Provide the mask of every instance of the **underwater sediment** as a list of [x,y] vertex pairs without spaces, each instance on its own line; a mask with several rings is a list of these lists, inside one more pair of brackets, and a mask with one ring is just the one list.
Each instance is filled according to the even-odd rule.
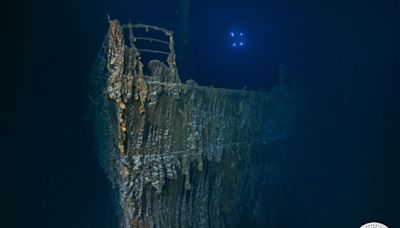
[[[139,24],[120,25],[118,21],[110,21],[110,28],[93,68],[90,80],[90,95],[94,131],[101,164],[111,183],[115,204],[119,227],[235,227],[243,220],[251,220],[260,225],[273,223],[273,215],[259,215],[273,206],[272,200],[279,184],[279,170],[278,159],[290,137],[295,107],[294,97],[289,88],[283,85],[276,86],[269,92],[223,89],[197,85],[192,79],[183,84],[179,78],[174,47],[173,32],[154,26]],[[164,62],[157,59],[148,62],[149,76],[144,73],[142,55],[147,52],[157,53],[157,51],[138,48],[137,41],[145,38],[135,36],[135,31],[141,29],[147,31],[156,31],[164,35],[168,40],[148,39],[154,42],[163,43],[168,46],[169,52],[158,52],[168,56]]]

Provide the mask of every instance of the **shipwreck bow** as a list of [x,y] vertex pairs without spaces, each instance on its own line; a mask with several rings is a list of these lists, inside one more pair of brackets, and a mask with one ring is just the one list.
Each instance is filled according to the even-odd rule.
[[[95,64],[90,78],[93,125],[100,161],[112,184],[116,203],[116,209],[120,227],[228,227],[237,226],[242,220],[254,220],[256,224],[271,224],[274,219],[273,215],[256,216],[274,207],[271,199],[277,194],[278,172],[277,160],[289,138],[295,109],[293,94],[283,85],[277,86],[267,93],[254,91],[221,89],[197,85],[193,80],[181,84],[178,72],[174,47],[173,32],[154,26],[139,24],[120,25],[118,21],[111,21],[109,30]],[[149,74],[146,76],[142,56],[146,53],[166,56],[165,60],[156,59],[148,62]],[[138,41],[158,43],[165,46],[165,50],[154,50],[139,47]],[[167,39],[150,38],[136,36],[138,30],[158,32]],[[270,193],[271,198],[266,197]]]

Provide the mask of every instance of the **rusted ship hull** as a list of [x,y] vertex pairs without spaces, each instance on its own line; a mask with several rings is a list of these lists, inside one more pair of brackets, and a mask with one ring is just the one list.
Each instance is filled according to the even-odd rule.
[[[274,208],[274,200],[278,191],[278,170],[277,161],[290,134],[290,128],[295,106],[291,92],[284,86],[278,86],[268,93],[240,90],[221,89],[199,86],[192,82],[181,84],[175,62],[172,32],[152,26],[136,25],[120,26],[117,21],[111,21],[110,29],[92,72],[90,98],[92,105],[96,141],[98,146],[100,161],[112,184],[116,203],[116,211],[120,227],[234,227],[244,221],[251,221],[257,225],[274,224],[274,214],[258,215]],[[159,64],[149,76],[144,75],[140,49],[135,46],[134,28],[155,29],[168,36],[169,51],[166,65]]]

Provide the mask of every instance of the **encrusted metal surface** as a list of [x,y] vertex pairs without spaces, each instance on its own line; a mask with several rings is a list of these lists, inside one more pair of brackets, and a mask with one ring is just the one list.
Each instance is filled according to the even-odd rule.
[[[276,172],[278,168],[274,162],[288,138],[295,105],[291,92],[284,86],[277,87],[268,93],[239,90],[221,89],[199,86],[192,80],[184,84],[180,82],[175,60],[175,53],[172,32],[153,26],[131,24],[122,26],[116,21],[111,21],[109,32],[92,74],[92,92],[90,96],[93,103],[95,125],[101,163],[112,183],[118,203],[117,211],[120,227],[231,227],[237,225],[244,215],[249,219],[258,219],[253,215],[263,200],[256,191],[268,191],[276,185]],[[169,37],[169,54],[166,65],[160,61],[150,61],[149,66],[152,75],[144,76],[140,50],[135,47],[134,28],[154,29],[162,32]],[[125,43],[124,29],[128,30],[129,45]],[[261,163],[258,158],[268,159]],[[253,213],[248,212],[249,208],[254,209]]]

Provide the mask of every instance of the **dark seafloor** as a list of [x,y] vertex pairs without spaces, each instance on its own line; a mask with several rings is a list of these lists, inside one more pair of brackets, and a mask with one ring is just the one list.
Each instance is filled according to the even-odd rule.
[[[282,169],[282,203],[278,215],[281,227],[358,227],[370,221],[379,221],[391,227],[400,227],[400,172],[399,103],[400,29],[399,24],[400,5],[399,1],[296,1],[292,0],[272,1],[206,1],[191,1],[190,18],[190,48],[192,56],[192,70],[187,65],[181,66],[178,53],[178,68],[183,79],[193,78],[200,84],[231,88],[268,89],[276,83],[279,63],[295,67],[305,99],[303,108],[300,112],[294,145],[295,150],[287,151]],[[5,1],[2,8],[2,74],[5,97],[3,121],[11,127],[10,148],[4,146],[5,166],[10,166],[13,175],[5,179],[6,201],[11,201],[5,213],[2,227],[107,227],[106,214],[112,213],[110,207],[109,184],[97,161],[88,126],[85,110],[87,103],[86,79],[107,30],[107,14],[126,23],[131,21],[158,25],[178,32],[176,38],[178,49],[182,41],[179,32],[181,10],[178,1],[129,1],[125,0],[95,1],[44,1]],[[233,50],[226,37],[231,29],[243,29],[246,33],[246,47]]]

